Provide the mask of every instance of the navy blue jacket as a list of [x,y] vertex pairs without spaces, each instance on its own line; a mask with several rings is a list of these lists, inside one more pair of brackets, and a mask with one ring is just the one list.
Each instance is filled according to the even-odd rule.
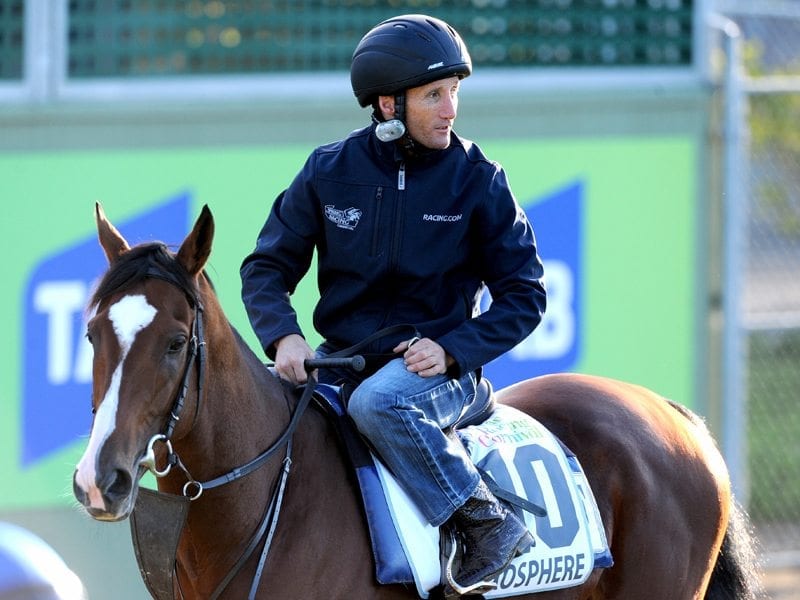
[[[242,263],[243,300],[256,335],[268,356],[274,357],[274,343],[287,334],[302,334],[289,298],[309,268],[316,248],[320,297],[314,313],[314,325],[331,350],[351,346],[381,328],[400,323],[414,324],[423,336],[436,340],[457,363],[451,370],[453,377],[479,368],[525,339],[539,323],[546,304],[542,264],[536,249],[533,230],[511,192],[502,167],[486,158],[477,145],[452,134],[451,147],[405,162],[393,143],[380,142],[372,132],[374,126],[352,132],[345,140],[316,148],[288,189],[277,198],[257,240],[256,248]],[[485,283],[494,299],[489,310],[479,315],[479,301]],[[383,339],[368,351],[388,353],[401,339]]]

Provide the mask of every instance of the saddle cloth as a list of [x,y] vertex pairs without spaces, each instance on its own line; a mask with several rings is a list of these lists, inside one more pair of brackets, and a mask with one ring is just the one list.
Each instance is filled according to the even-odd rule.
[[[513,561],[496,579],[497,589],[485,594],[485,598],[500,598],[579,585],[586,580],[594,568],[610,567],[613,563],[596,502],[577,458],[550,432],[534,419],[511,407],[497,405],[490,417],[481,423],[459,429],[458,433],[475,465],[501,487],[546,509],[547,514],[541,517],[516,509],[537,541],[533,548]],[[374,456],[348,417],[337,387],[318,383],[314,397],[333,422],[355,470],[370,531],[377,579],[382,584],[414,584],[421,598],[429,598],[429,591],[441,583],[439,530],[428,523],[382,462]]]

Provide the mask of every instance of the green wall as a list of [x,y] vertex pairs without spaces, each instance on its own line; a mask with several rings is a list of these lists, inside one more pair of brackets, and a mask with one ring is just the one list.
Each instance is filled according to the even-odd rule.
[[[0,300],[5,342],[0,353],[0,467],[3,489],[0,499],[0,517],[26,525],[51,542],[88,585],[92,598],[145,598],[133,558],[126,524],[96,524],[78,512],[71,497],[71,474],[86,441],[82,438],[25,468],[19,458],[21,409],[20,384],[23,362],[23,289],[32,269],[41,260],[94,234],[93,205],[99,199],[113,222],[122,221],[178,193],[188,192],[192,200],[191,222],[205,203],[214,213],[218,232],[209,268],[229,317],[255,346],[239,298],[238,263],[251,248],[274,196],[288,184],[314,145],[339,137],[366,120],[366,113],[336,102],[329,111],[301,103],[207,107],[202,105],[111,108],[97,106],[22,108],[0,116],[5,135],[0,140],[0,196],[4,204],[0,234],[6,259],[0,266],[5,288]],[[698,409],[704,408],[706,265],[704,192],[707,187],[706,96],[702,90],[640,92],[534,95],[513,98],[463,94],[458,133],[479,142],[489,156],[504,164],[517,198],[526,206],[577,178],[585,184],[583,256],[583,346],[574,370],[634,381]],[[314,296],[313,276],[298,293],[296,303],[308,333]]]

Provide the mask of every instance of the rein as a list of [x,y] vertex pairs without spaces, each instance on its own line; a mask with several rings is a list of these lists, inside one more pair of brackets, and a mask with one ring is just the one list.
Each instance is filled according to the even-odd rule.
[[[279,476],[269,503],[258,527],[239,559],[219,585],[212,596],[212,600],[218,598],[250,557],[266,534],[266,538],[251,588],[249,597],[254,598],[276,527],[291,464],[291,439],[303,414],[311,400],[316,381],[311,377],[285,431],[269,448],[247,463],[209,481],[201,482],[194,479],[172,446],[171,438],[182,415],[188,392],[192,366],[196,364],[197,382],[197,393],[193,427],[199,415],[205,377],[206,351],[202,305],[196,295],[187,292],[173,274],[153,268],[147,272],[147,276],[161,279],[183,290],[194,309],[194,317],[190,347],[180,386],[163,431],[149,439],[144,456],[138,461],[142,474],[149,469],[158,479],[167,476],[174,465],[179,467],[188,479],[183,488],[183,497],[191,501],[198,499],[206,489],[212,489],[237,480],[255,471],[271,458],[280,448],[286,445],[286,453]],[[150,529],[155,524],[140,515],[131,521],[137,559],[140,559],[140,570],[147,586],[158,597],[171,598],[173,594],[174,554],[182,529],[183,519],[174,531],[173,540],[167,540],[166,547],[172,548],[173,568],[166,573],[161,569],[155,570],[143,567],[147,560],[139,547],[139,540],[152,538],[148,531],[142,531],[140,526]],[[154,512],[169,502],[165,500],[171,496],[148,490],[146,511]],[[164,469],[159,469],[156,463],[155,450],[156,443],[164,443],[167,454],[167,461]],[[153,573],[158,573],[157,581],[151,581]]]
[[[196,422],[202,396],[206,359],[202,304],[190,297],[194,306],[194,320],[189,352],[181,383],[163,433],[156,434],[148,442],[146,452],[138,464],[144,471],[149,469],[158,479],[167,476],[174,465],[178,467],[185,473],[187,481],[183,488],[183,496],[193,501],[199,498],[205,489],[212,489],[237,480],[255,471],[286,445],[286,453],[277,483],[258,528],[240,557],[212,595],[211,600],[218,598],[250,557],[266,534],[266,538],[248,598],[254,598],[277,525],[278,518],[291,465],[292,437],[304,412],[310,403],[316,383],[315,379],[311,377],[286,428],[279,438],[263,452],[247,463],[209,481],[201,482],[195,480],[172,447],[171,438],[180,419],[187,397],[192,366],[196,362],[198,380],[195,417]],[[151,591],[172,589],[172,578],[174,571],[169,573],[169,581],[149,582],[151,570],[142,568],[141,573]],[[155,445],[160,442],[164,444],[167,452],[167,462],[163,469],[158,468],[155,457]],[[135,544],[147,537],[136,531],[133,537]],[[171,283],[176,283],[161,274],[157,276]],[[138,559],[142,554],[137,544],[136,553]],[[182,527],[174,532],[179,537]],[[177,547],[177,538],[171,546]],[[157,493],[157,497],[168,495]],[[148,500],[152,508],[154,502]]]
[[[209,481],[201,482],[195,480],[172,447],[171,438],[180,419],[188,393],[190,372],[195,361],[197,366],[197,392],[194,422],[198,417],[205,375],[206,357],[202,305],[197,298],[187,293],[187,297],[194,308],[191,345],[180,386],[163,433],[156,434],[149,441],[144,455],[139,463],[142,474],[149,469],[158,479],[167,476],[173,466],[179,467],[188,479],[183,488],[183,497],[191,501],[197,500],[206,489],[212,489],[237,480],[259,469],[286,444],[286,452],[281,470],[264,514],[257,529],[237,561],[209,598],[216,600],[252,555],[262,539],[266,536],[248,598],[254,599],[274,536],[291,467],[292,439],[301,418],[311,401],[317,381],[311,374],[285,430],[268,448],[247,463]],[[417,336],[416,329],[407,324],[382,329],[356,345],[334,353],[325,358],[306,361],[306,368],[310,371],[317,368],[332,367],[350,367],[357,371],[363,370],[365,365],[364,357],[354,354],[376,339],[410,330]],[[140,570],[147,586],[159,600],[173,598],[174,557],[172,571],[145,568],[139,540],[149,538],[136,528],[138,522],[146,519],[131,519],[136,556],[140,561]],[[164,444],[167,452],[167,462],[163,470],[156,465],[155,445],[160,442]],[[183,289],[174,278],[164,272],[152,270],[147,275],[162,279]],[[151,491],[147,501],[152,508],[160,499],[169,495]],[[183,526],[175,528],[174,538],[168,546],[176,549]]]

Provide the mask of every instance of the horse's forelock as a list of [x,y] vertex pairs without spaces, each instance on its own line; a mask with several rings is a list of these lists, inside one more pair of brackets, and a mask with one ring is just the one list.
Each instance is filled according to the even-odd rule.
[[191,276],[164,243],[154,242],[136,246],[119,257],[110,267],[101,280],[90,301],[89,308],[95,308],[105,299],[112,295],[125,292],[148,277],[159,277],[176,285],[191,299],[198,298],[198,291]]

